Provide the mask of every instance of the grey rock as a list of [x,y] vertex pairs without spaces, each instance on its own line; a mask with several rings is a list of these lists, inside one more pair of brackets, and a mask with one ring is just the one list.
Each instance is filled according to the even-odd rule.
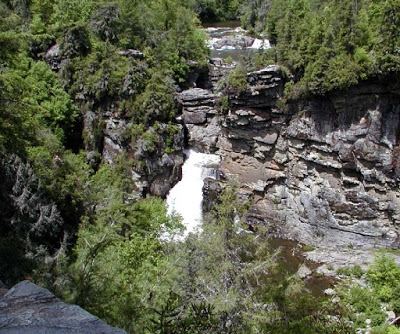
[[185,124],[202,124],[206,123],[207,119],[206,115],[203,111],[193,112],[184,111],[183,114],[183,119]]
[[[345,92],[331,93],[322,98],[317,97],[289,103],[283,110],[279,108],[277,102],[283,93],[284,81],[281,69],[277,66],[270,66],[261,70],[247,73],[247,88],[242,93],[228,88],[228,111],[218,111],[218,93],[198,88],[183,91],[179,96],[183,111],[183,120],[187,129],[189,144],[207,152],[217,151],[222,156],[221,171],[229,177],[235,178],[257,199],[249,210],[248,221],[266,224],[276,236],[290,238],[324,249],[368,249],[376,247],[399,247],[400,194],[398,190],[400,179],[400,147],[397,142],[400,124],[400,105],[397,91],[385,82],[367,83],[358,85]],[[213,60],[209,65],[209,74],[213,89],[219,89],[216,82],[234,68],[236,64],[227,64],[220,60]]]
[[46,289],[39,287],[28,281],[22,281],[9,290],[0,301],[0,332],[16,334],[22,333],[34,334],[39,333],[44,334],[48,333],[61,334],[81,334],[90,333],[109,334],[126,333],[125,331],[109,326],[96,317],[76,305],[68,305],[62,302]]
[[248,36],[239,34],[237,35],[229,35],[223,36],[220,38],[215,38],[208,41],[208,46],[212,49],[216,49],[216,50],[229,48],[240,49],[244,49],[250,47],[253,43],[255,39],[255,38]]
[[135,158],[143,163],[137,165],[135,171],[135,182],[137,186],[142,193],[150,192],[153,195],[165,198],[170,189],[182,178],[181,170],[184,160],[183,156],[184,140],[183,125],[178,125],[179,131],[171,135],[167,130],[168,125],[160,123],[157,132],[153,127],[146,132],[150,135],[150,141],[146,140],[142,138],[137,141],[135,147]]
[[389,323],[396,319],[396,314],[392,311],[386,311],[387,316],[386,321],[387,322]]
[[305,264],[302,264],[300,268],[298,269],[297,274],[300,277],[298,278],[304,279],[308,277],[312,274],[312,270],[308,268]]
[[62,60],[60,53],[60,48],[59,44],[55,44],[46,52],[45,56],[45,60],[48,65],[54,70],[56,70],[60,69]]
[[215,152],[217,149],[217,144],[221,131],[219,124],[219,117],[215,117],[210,120],[210,122],[202,126],[191,124],[187,124],[186,126],[188,130],[189,140],[188,139],[189,145],[199,148],[202,151],[208,153]]
[[142,59],[144,58],[144,54],[140,51],[133,49],[129,49],[125,50],[119,51],[119,55],[127,57],[129,57],[137,59]]
[[274,132],[270,133],[268,133],[261,137],[262,136],[258,136],[254,138],[254,140],[265,144],[272,145],[277,141],[278,137],[278,133]]
[[[283,83],[279,67],[271,67],[248,74],[247,90],[241,93],[229,92],[229,112],[220,116],[222,128],[216,145],[223,157],[221,167],[225,174],[239,180],[243,189],[250,189],[257,199],[249,210],[248,221],[262,223],[271,228],[271,232],[277,236],[293,239],[321,248],[350,249],[370,249],[376,247],[399,247],[400,194],[398,190],[400,178],[400,147],[397,140],[400,127],[400,107],[399,98],[385,82],[361,84],[345,92],[328,94],[323,98],[315,98],[290,103],[285,110],[280,110],[276,104]],[[381,94],[378,100],[375,94]]]
[[235,109],[246,107],[256,108],[275,107],[276,102],[283,93],[283,81],[280,66],[272,65],[261,70],[247,73],[247,90],[238,93],[234,88],[229,93],[229,101],[231,106]]
[[183,107],[204,106],[214,106],[215,102],[215,100],[217,96],[211,92],[207,90],[199,88],[194,88],[192,89],[186,90],[179,94],[178,98]]
[[208,63],[209,74],[210,88],[213,90],[219,89],[219,83],[221,79],[233,70],[236,66],[236,62],[228,63],[226,63],[223,59],[219,58],[213,58],[209,64]]
[[327,296],[332,296],[336,294],[335,290],[331,289],[333,288],[329,288],[325,290],[324,289],[324,294]]

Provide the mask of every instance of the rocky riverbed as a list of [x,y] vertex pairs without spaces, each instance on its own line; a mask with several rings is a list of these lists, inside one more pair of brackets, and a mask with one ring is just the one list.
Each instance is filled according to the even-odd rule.
[[264,50],[270,48],[270,43],[268,39],[251,35],[248,31],[239,26],[240,22],[233,21],[230,27],[222,26],[211,26],[204,29],[208,37],[207,44],[211,51],[211,58],[230,58],[235,61],[239,61],[243,57],[250,57],[256,54],[260,50]]

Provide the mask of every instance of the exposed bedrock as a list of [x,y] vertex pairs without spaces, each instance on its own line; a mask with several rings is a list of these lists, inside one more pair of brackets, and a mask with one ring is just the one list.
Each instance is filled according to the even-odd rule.
[[118,111],[116,104],[112,103],[102,106],[101,112],[88,109],[84,114],[84,127],[87,138],[86,148],[88,152],[88,160],[94,163],[101,159],[111,165],[115,164],[123,154],[125,160],[132,159],[132,178],[137,187],[137,196],[149,194],[156,196],[165,197],[169,191],[181,178],[181,167],[184,161],[183,151],[184,147],[184,127],[180,124],[171,125],[159,122],[156,127],[148,128],[145,132],[133,140],[129,136],[134,126],[127,117],[123,117]]
[[216,107],[217,95],[205,90],[194,89],[181,93],[184,120],[189,133],[189,143],[205,151],[218,151],[222,156],[222,172],[239,180],[242,187],[254,200],[247,219],[252,224],[264,223],[277,235],[322,247],[353,247],[357,248],[398,247],[400,215],[400,194],[399,189],[400,167],[400,148],[399,144],[400,90],[391,86],[389,81],[366,82],[344,92],[331,94],[327,96],[289,104],[280,109],[283,84],[281,70],[276,66],[270,66],[260,71],[248,73],[248,83],[246,91],[239,94],[229,93],[229,111],[223,113]]
[[0,323],[1,333],[24,334],[35,334],[39,333],[46,334],[84,334],[88,333],[109,334],[123,334],[127,332],[110,326],[76,305],[68,305],[60,301],[51,293],[47,290],[27,281],[22,281],[9,290],[0,300]]
[[179,94],[179,100],[182,105],[182,119],[188,131],[188,144],[199,148],[206,153],[214,152],[217,148],[217,144],[218,138],[221,134],[219,114],[219,107],[217,107],[218,99],[217,95],[205,89],[197,88],[186,90]]

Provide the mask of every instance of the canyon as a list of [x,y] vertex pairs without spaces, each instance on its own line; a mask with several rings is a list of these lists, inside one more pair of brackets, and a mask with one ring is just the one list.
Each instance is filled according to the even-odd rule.
[[[389,79],[364,82],[344,92],[333,92],[321,97],[314,97],[298,101],[284,101],[283,95],[285,79],[281,69],[275,65],[247,74],[247,88],[239,92],[232,89],[227,92],[228,110],[223,110],[221,105],[222,93],[217,91],[217,79],[233,68],[221,60],[215,60],[209,64],[209,89],[194,87],[180,92],[178,98],[182,107],[182,114],[178,118],[180,132],[175,135],[175,154],[152,154],[147,159],[147,173],[134,172],[138,180],[151,194],[164,196],[180,177],[179,169],[183,161],[182,151],[186,143],[201,152],[218,154],[223,159],[219,170],[227,178],[237,179],[242,197],[252,200],[247,219],[250,225],[262,224],[267,226],[271,234],[319,247],[330,248],[370,249],[383,247],[398,248],[398,222],[400,217],[399,166],[399,88]],[[121,121],[109,117],[106,121],[103,156],[112,156],[109,142],[115,143],[115,131],[120,127]]]
[[[190,147],[199,152],[216,154],[222,158],[215,179],[205,179],[203,191],[204,199],[203,208],[208,210],[227,179],[234,180],[240,185],[238,196],[251,203],[246,220],[251,227],[266,226],[270,236],[293,240],[325,250],[351,251],[381,248],[399,248],[400,195],[399,190],[400,147],[399,138],[400,89],[396,77],[370,79],[343,91],[333,91],[322,95],[287,101],[284,91],[290,78],[278,65],[271,65],[263,69],[247,73],[244,87],[237,89],[226,84],[226,78],[235,68],[236,62],[213,57],[205,67],[193,62],[186,83],[176,90],[180,113],[176,116],[174,132],[169,131],[167,124],[159,124],[157,129],[151,128],[129,148],[124,142],[124,134],[131,125],[128,119],[116,111],[113,102],[104,107],[101,116],[89,111],[84,116],[84,130],[93,138],[100,118],[103,125],[102,136],[89,155],[100,150],[102,158],[111,164],[124,151],[139,162],[132,166],[132,177],[137,187],[137,196],[155,195],[165,198],[171,189],[182,177],[181,169],[185,159],[184,149]],[[209,43],[219,52],[246,51],[256,39],[229,34],[230,30],[208,28],[216,36]],[[325,262],[328,256],[323,251],[308,254],[313,260]],[[121,56],[136,57],[136,53],[124,52]],[[154,143],[149,143],[146,137],[152,136]]]

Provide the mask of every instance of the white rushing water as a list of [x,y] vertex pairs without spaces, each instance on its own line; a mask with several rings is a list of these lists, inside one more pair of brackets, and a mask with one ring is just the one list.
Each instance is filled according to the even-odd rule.
[[257,38],[253,36],[246,30],[239,27],[209,27],[204,30],[209,38],[206,42],[211,52],[211,58],[231,58],[235,61],[240,61],[242,57],[246,57],[256,55],[261,50],[265,50],[271,47],[269,40],[263,37]]
[[197,152],[191,149],[183,151],[188,156],[182,168],[182,179],[171,190],[167,196],[166,200],[168,209],[168,214],[177,213],[183,218],[182,223],[186,228],[185,235],[198,229],[202,222],[202,207],[203,195],[202,191],[204,179],[209,176],[212,176],[213,172],[218,166],[220,162],[220,158],[218,155],[210,154],[205,154]]
[[271,48],[270,43],[268,39],[260,39],[256,38],[253,43],[252,46],[248,47],[251,49],[261,49],[263,50]]

